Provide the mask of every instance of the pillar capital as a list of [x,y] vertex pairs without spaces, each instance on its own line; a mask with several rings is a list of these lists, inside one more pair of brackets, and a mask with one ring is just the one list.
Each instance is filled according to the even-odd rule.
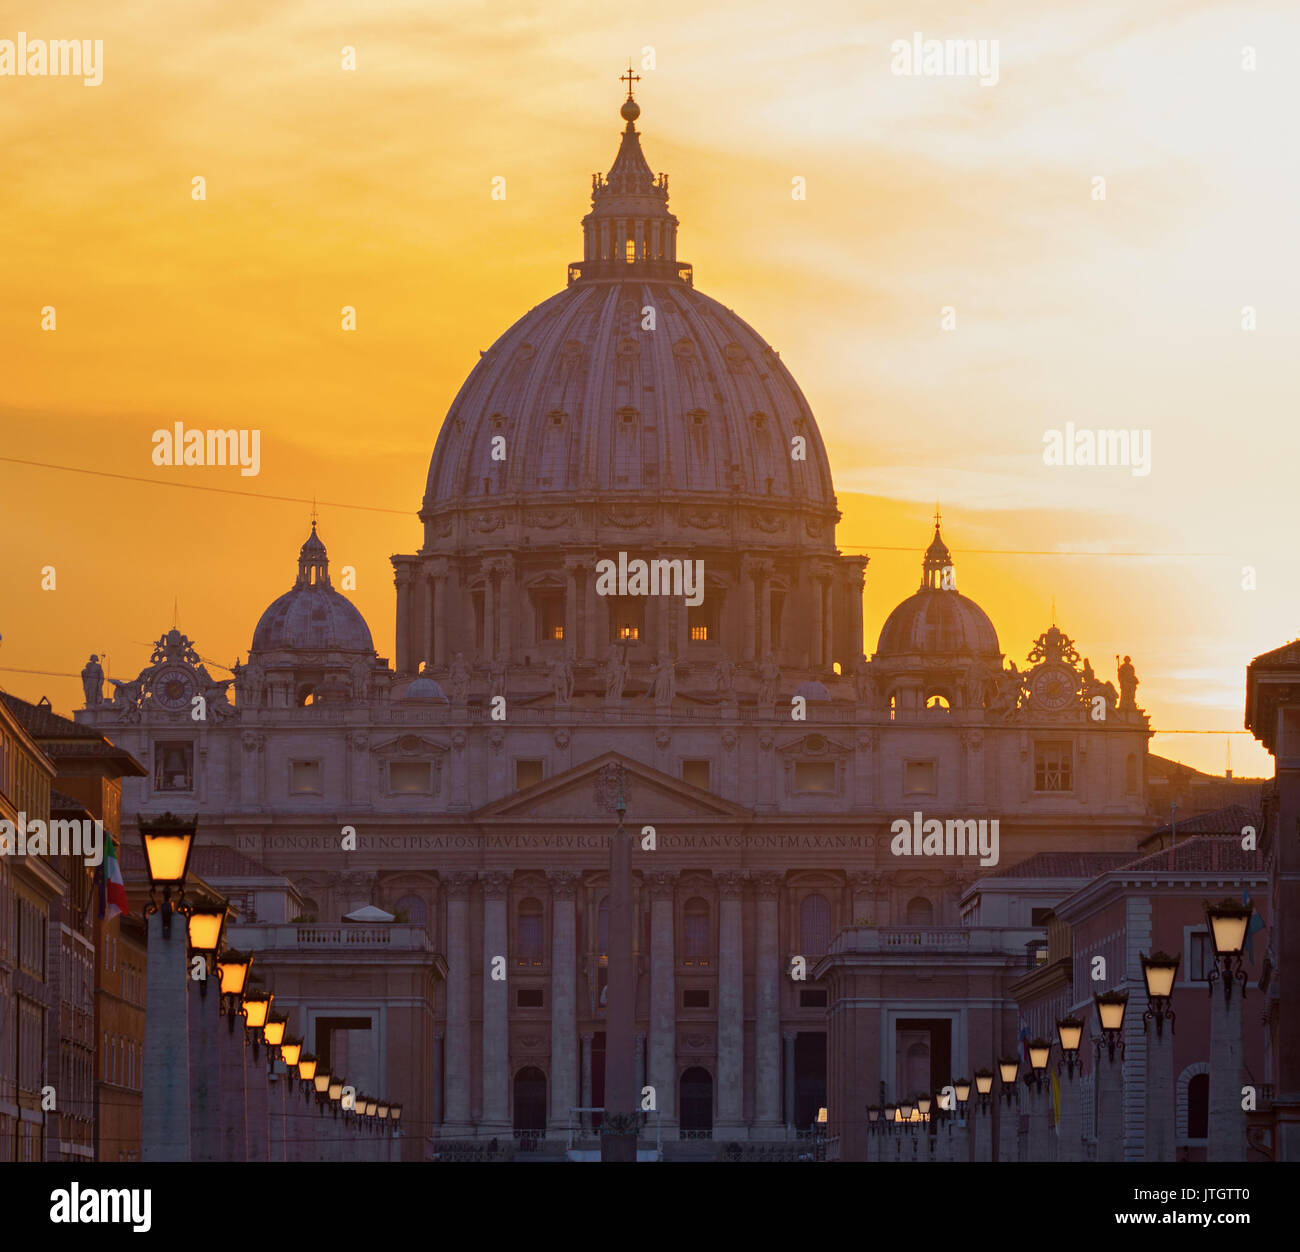
[[767,871],[751,875],[751,879],[755,887],[756,895],[759,900],[765,900],[769,901],[777,899],[784,882],[784,873]]
[[643,872],[642,877],[643,889],[647,891],[652,900],[672,899],[674,893],[677,876],[676,872],[661,870]]
[[581,876],[577,871],[559,870],[548,873],[547,877],[551,887],[553,899],[571,901],[575,898],[578,884]]
[[467,899],[471,886],[475,882],[477,875],[471,872],[459,871],[455,871],[441,875],[441,881],[444,891],[450,899],[463,900]]
[[725,870],[714,874],[714,880],[720,896],[724,899],[738,899],[742,894],[746,879],[746,875],[742,872],[737,870]]
[[505,871],[491,871],[482,874],[480,878],[485,895],[494,898],[502,898],[507,894],[512,880],[512,873]]

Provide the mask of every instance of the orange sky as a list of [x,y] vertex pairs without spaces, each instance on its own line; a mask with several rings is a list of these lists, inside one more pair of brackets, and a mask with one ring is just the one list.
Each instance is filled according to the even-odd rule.
[[[0,22],[0,37],[103,39],[103,85],[58,78],[0,78],[0,150],[6,152],[0,295],[0,455],[149,478],[140,483],[0,463],[7,524],[0,533],[0,683],[68,711],[81,701],[79,682],[14,670],[77,671],[91,650],[108,653],[113,676],[134,676],[173,612],[204,655],[227,665],[245,651],[260,609],[290,584],[309,507],[168,487],[177,482],[394,510],[319,509],[332,562],[358,567],[357,597],[382,654],[393,654],[391,554],[419,546],[416,512],[440,420],[479,351],[565,281],[595,169],[607,170],[617,146],[621,65],[637,58],[644,148],[654,169],[669,172],[681,246],[700,288],[742,314],[779,350],[805,391],[827,439],[842,509],[841,546],[868,550],[867,651],[889,609],[915,588],[934,500],[941,500],[960,587],[990,612],[1007,655],[1021,662],[1051,613],[1101,672],[1131,652],[1156,728],[1223,731],[1241,728],[1245,664],[1297,634],[1300,612],[1290,513],[1296,435],[1300,169],[1292,140],[1300,87],[1284,53],[1300,32],[1293,5],[1245,2],[1070,6],[1070,13],[1024,4],[902,6],[660,3],[649,12],[567,3],[134,4],[116,11],[53,0]],[[153,467],[150,435],[173,423],[262,429],[262,474]],[[1044,466],[1043,433],[1066,424],[1150,430],[1152,473]],[[999,40],[999,83],[891,75],[890,43],[913,35]],[[1159,736],[1153,749],[1215,772],[1225,765],[1225,736]],[[1254,740],[1238,734],[1231,746],[1237,774],[1272,772]],[[339,330],[341,306],[357,307],[358,331]],[[57,591],[40,590],[42,566],[56,566]],[[357,48],[357,71],[339,69],[344,45]],[[1242,591],[1242,566],[1256,567],[1258,590]],[[507,178],[507,200],[490,199],[492,177]],[[1240,69],[1245,45],[1258,48],[1258,69]],[[57,309],[57,331],[40,330],[43,307]],[[191,200],[193,176],[207,179],[207,201]],[[807,179],[807,200],[790,199],[793,176]],[[956,330],[940,330],[942,307],[956,308]],[[1254,332],[1240,329],[1244,305],[1257,309]],[[974,555],[975,548],[1057,555]]]

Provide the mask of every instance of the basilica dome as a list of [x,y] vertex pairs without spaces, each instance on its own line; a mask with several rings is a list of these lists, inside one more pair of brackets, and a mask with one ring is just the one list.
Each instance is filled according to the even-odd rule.
[[978,604],[957,592],[952,584],[953,561],[941,537],[937,519],[934,537],[923,559],[923,580],[920,589],[893,610],[881,630],[876,655],[880,658],[918,654],[970,654],[997,657],[1000,653],[996,631],[991,621]]
[[834,515],[834,494],[828,458],[807,399],[777,354],[744,319],[694,287],[692,266],[676,260],[676,218],[668,210],[667,176],[652,174],[633,124],[640,108],[630,99],[622,111],[626,125],[617,157],[607,176],[593,175],[592,210],[584,220],[584,259],[569,267],[569,286],[525,314],[484,353],[450,407],[431,458],[422,516],[486,497],[535,497],[541,505],[581,497],[635,497],[638,504],[659,499],[739,498],[824,515]]
[[300,551],[298,577],[293,588],[278,598],[264,611],[255,628],[250,654],[298,650],[374,653],[374,647],[370,631],[361,613],[345,596],[333,589],[329,579],[327,552],[313,521],[311,533]]

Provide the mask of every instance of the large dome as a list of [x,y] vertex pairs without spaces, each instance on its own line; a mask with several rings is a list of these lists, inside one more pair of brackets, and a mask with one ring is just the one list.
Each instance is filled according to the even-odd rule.
[[263,613],[255,629],[250,654],[299,650],[374,653],[374,646],[368,626],[358,609],[329,583],[327,549],[318,537],[314,521],[312,531],[300,552],[298,577],[294,587],[276,599]]
[[743,497],[829,514],[835,509],[828,459],[808,402],[774,350],[737,314],[694,288],[692,268],[676,258],[676,219],[667,209],[667,176],[651,174],[633,124],[640,108],[631,101],[620,150],[608,176],[593,176],[592,212],[584,220],[584,260],[570,265],[568,288],[524,314],[481,358],[452,403],[431,459],[422,517],[485,496],[540,496],[545,504],[563,497],[635,495],[639,504],[659,498]]

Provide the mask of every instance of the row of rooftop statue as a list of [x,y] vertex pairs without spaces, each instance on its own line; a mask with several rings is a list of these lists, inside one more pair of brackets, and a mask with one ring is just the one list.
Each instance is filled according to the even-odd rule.
[[[1021,671],[1013,660],[1000,672],[977,658],[943,685],[947,695],[929,697],[935,706],[985,710],[990,716],[1006,718],[1033,701],[1035,666],[1054,666],[1065,698],[1056,704],[1057,711],[1070,705],[1136,712],[1137,678],[1130,657],[1117,658],[1117,684],[1099,679],[1087,657],[1081,660],[1071,640],[1054,625],[1037,640],[1028,657],[1031,668]],[[115,689],[110,702],[102,694],[106,677],[96,654],[81,671],[86,708],[113,707],[124,721],[136,721],[148,706],[174,712],[187,712],[196,696],[202,697],[206,720],[220,721],[235,715],[227,693],[233,684],[240,705],[259,707],[266,682],[260,664],[234,665],[231,679],[213,679],[189,639],[174,628],[157,641],[149,665],[132,680],[106,679]],[[626,642],[612,645],[599,671],[606,701],[620,701],[629,694],[652,700],[659,706],[671,705],[676,695],[679,674],[703,677],[705,691],[724,703],[739,702],[738,678],[758,707],[772,707],[780,696],[782,671],[770,652],[756,665],[738,666],[722,651],[710,668],[688,666],[663,649],[649,669],[643,689],[627,692],[632,671]],[[466,705],[476,672],[486,671],[488,701],[507,695],[511,674],[503,659],[476,668],[458,651],[445,671],[451,704]],[[884,693],[874,667],[864,656],[855,673],[841,680],[852,691],[858,705],[869,710],[881,709],[894,698]],[[568,705],[573,700],[578,669],[572,657],[564,654],[549,667],[549,682],[556,705]],[[364,700],[367,680],[377,662],[364,658],[353,662],[348,680],[340,680],[340,695]],[[420,690],[446,700],[427,666],[407,694]],[[794,690],[811,700],[831,700],[831,692],[821,682],[809,681]]]

